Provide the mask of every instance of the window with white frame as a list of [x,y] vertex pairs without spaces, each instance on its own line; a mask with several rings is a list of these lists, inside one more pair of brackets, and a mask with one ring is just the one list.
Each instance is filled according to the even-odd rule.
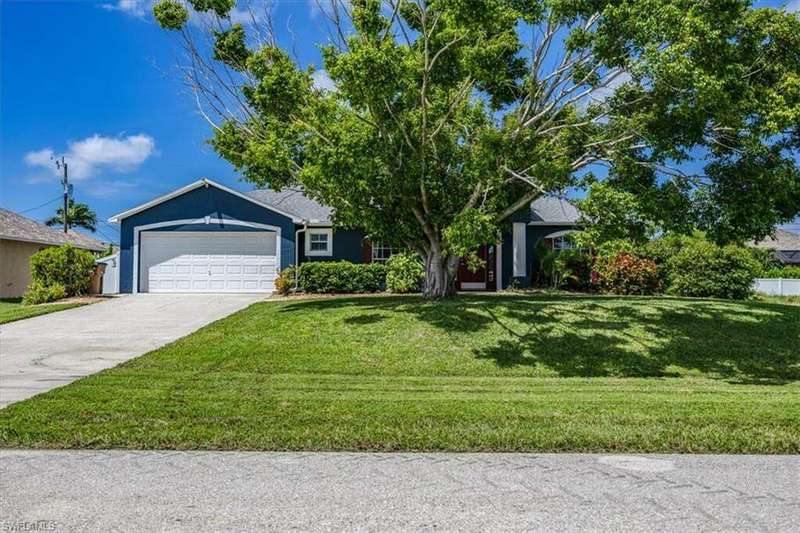
[[305,241],[306,255],[313,256],[328,256],[332,255],[332,230],[329,228],[324,228],[320,229],[308,229],[306,239]]
[[372,262],[384,263],[394,254],[398,251],[389,246],[382,243],[373,243],[371,247],[372,249]]
[[575,246],[571,239],[567,235],[557,237],[553,238],[553,250],[562,250],[571,249],[575,248]]
[[584,248],[578,248],[569,234],[564,235],[552,238],[552,248],[555,250],[566,250],[577,249],[583,253],[588,253],[590,249]]

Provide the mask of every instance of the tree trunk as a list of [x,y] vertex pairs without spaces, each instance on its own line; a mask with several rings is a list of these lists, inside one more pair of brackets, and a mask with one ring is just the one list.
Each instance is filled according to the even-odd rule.
[[431,251],[426,255],[425,262],[426,273],[423,288],[423,297],[426,299],[442,299],[451,297],[456,294],[456,276],[459,263],[459,257],[443,255],[440,253]]

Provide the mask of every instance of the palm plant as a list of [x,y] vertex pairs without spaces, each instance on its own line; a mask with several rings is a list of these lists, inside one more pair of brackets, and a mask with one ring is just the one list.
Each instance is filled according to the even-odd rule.
[[577,280],[577,276],[574,270],[570,267],[578,252],[573,250],[558,250],[548,247],[544,239],[538,241],[535,253],[539,264],[540,270],[553,289],[557,289],[561,287],[570,280]]
[[[81,227],[87,229],[92,232],[96,231],[97,218],[95,212],[90,209],[87,204],[81,203],[77,203],[70,199],[68,204],[67,215],[67,225],[70,227]],[[45,221],[46,226],[55,226],[64,224],[64,209],[60,206],[54,216]]]

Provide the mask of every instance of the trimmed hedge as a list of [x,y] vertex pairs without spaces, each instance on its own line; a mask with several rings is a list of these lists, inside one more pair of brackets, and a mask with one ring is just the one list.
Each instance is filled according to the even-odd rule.
[[758,277],[763,278],[772,278],[795,279],[800,279],[800,266],[785,266],[783,267],[770,269],[761,273]]
[[386,289],[386,266],[380,263],[356,264],[345,261],[316,261],[304,263],[299,267],[298,280],[298,285],[301,290],[311,293],[365,293],[380,292]]

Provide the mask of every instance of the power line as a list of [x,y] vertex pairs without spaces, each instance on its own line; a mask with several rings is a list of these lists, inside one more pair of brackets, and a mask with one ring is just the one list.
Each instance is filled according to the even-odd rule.
[[112,238],[107,235],[101,230],[98,228],[96,228],[96,231],[101,235],[107,239],[110,243],[114,244],[116,239]]
[[116,232],[119,232],[120,227],[113,226],[102,219],[98,219],[98,221],[108,228]]
[[44,203],[35,207],[16,212],[20,214],[35,210],[50,204],[54,203],[54,202],[62,199],[61,195]]

